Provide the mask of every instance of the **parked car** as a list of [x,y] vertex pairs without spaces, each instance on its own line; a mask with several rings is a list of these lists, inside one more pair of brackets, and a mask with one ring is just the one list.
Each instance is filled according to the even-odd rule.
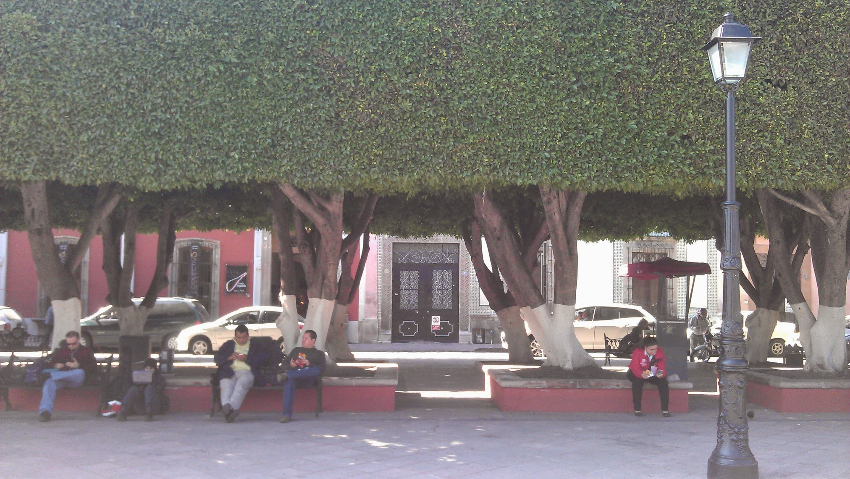
[[[778,321],[772,334],[769,346],[769,354],[773,357],[780,357],[784,356],[787,344],[795,346],[800,345],[800,338],[799,329],[797,325],[796,318],[793,313],[786,312],[783,318]],[[711,329],[713,334],[719,337],[722,322],[721,318],[713,318],[711,322]],[[744,321],[743,331],[745,340],[747,336],[746,318],[754,311],[741,311]]]
[[[284,348],[282,334],[275,323],[283,311],[282,307],[276,306],[254,306],[241,308],[209,323],[189,327],[180,332],[176,341],[176,350],[190,352],[196,355],[211,354],[219,349],[224,342],[233,338],[235,328],[240,324],[245,324],[248,328],[251,336],[263,336],[273,338]],[[299,321],[299,327],[303,328],[303,323]]]
[[[194,299],[171,297],[158,298],[149,314],[144,326],[144,334],[150,336],[152,347],[156,348],[160,347],[174,349],[176,345],[176,339],[179,333],[188,326],[210,322],[210,316],[206,309],[201,303]],[[106,348],[119,348],[119,322],[117,309],[112,306],[105,306],[92,315],[81,320],[81,343],[89,347]],[[133,302],[138,306],[144,298],[134,298]]]
[[[653,329],[657,323],[656,318],[640,306],[625,304],[612,303],[602,305],[580,306],[575,309],[576,315],[574,326],[576,336],[583,347],[588,350],[605,348],[605,337],[616,339],[620,339],[630,332],[642,319],[646,319]],[[538,357],[543,356],[543,351],[526,324],[526,328],[532,348],[533,356]],[[503,332],[502,337],[503,346],[507,348]]]

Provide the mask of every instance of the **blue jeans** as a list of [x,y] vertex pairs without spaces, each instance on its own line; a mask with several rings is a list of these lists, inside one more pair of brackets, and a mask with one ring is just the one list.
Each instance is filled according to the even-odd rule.
[[322,370],[318,367],[307,367],[300,369],[292,369],[287,372],[287,378],[284,385],[283,404],[283,415],[291,417],[292,415],[295,392],[297,387],[308,387],[312,385],[316,379],[320,377]]
[[50,371],[50,378],[46,380],[43,386],[43,390],[41,402],[39,408],[40,413],[46,411],[52,413],[54,405],[57,390],[64,388],[78,388],[83,385],[85,378],[85,371],[81,369],[75,369],[67,371]]

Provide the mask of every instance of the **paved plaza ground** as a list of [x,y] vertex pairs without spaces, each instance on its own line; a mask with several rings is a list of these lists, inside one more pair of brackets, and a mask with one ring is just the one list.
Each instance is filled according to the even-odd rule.
[[[0,478],[66,475],[89,477],[309,477],[592,477],[607,478],[656,477],[660,478],[705,477],[707,461],[716,443],[717,396],[713,387],[712,364],[689,364],[689,379],[695,383],[690,412],[663,419],[660,414],[637,418],[630,414],[564,413],[501,413],[486,397],[478,361],[507,360],[505,352],[490,352],[467,345],[448,345],[433,353],[434,345],[352,345],[358,359],[399,362],[400,372],[396,411],[387,413],[323,413],[318,419],[307,413],[296,413],[293,423],[279,424],[277,413],[245,413],[233,424],[201,414],[168,414],[149,424],[133,417],[127,423],[95,418],[92,413],[57,412],[50,423],[39,423],[34,412],[0,412],[3,452],[0,458]],[[846,477],[850,468],[850,414],[781,414],[754,406],[755,418],[749,421],[750,445],[763,478],[805,478]],[[614,367],[625,367],[625,360],[615,360]]]

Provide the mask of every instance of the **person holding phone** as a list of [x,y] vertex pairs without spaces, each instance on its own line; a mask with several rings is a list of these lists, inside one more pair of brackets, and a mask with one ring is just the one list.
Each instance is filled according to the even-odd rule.
[[636,348],[632,353],[631,359],[627,373],[627,378],[631,381],[634,411],[635,416],[643,416],[641,409],[643,383],[648,382],[656,385],[658,389],[661,403],[662,415],[666,417],[671,417],[668,409],[669,403],[669,387],[667,378],[664,351],[659,347],[656,337],[648,337],[644,339],[643,348]]
[[232,423],[239,414],[239,409],[250,388],[254,385],[255,375],[252,371],[258,369],[265,361],[265,353],[260,346],[252,348],[247,326],[240,324],[235,328],[233,340],[226,341],[215,354],[215,362],[219,369],[219,379],[220,383],[222,412],[226,422]]
[[294,348],[284,362],[288,367],[288,372],[280,374],[280,381],[284,383],[283,406],[283,415],[280,420],[281,424],[291,422],[296,387],[306,387],[312,385],[316,379],[320,377],[325,367],[325,352],[314,347],[318,336],[313,330],[304,330],[302,337],[302,346]]
[[65,336],[64,343],[51,354],[50,361],[52,368],[44,370],[51,376],[44,382],[41,402],[39,408],[39,421],[46,422],[51,420],[57,390],[64,388],[78,388],[83,385],[87,374],[95,373],[96,360],[92,350],[80,344],[80,334],[76,331],[69,331]]

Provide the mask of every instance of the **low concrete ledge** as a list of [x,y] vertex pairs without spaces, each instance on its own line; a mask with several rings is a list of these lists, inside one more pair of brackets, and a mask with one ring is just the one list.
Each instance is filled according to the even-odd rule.
[[[395,394],[398,382],[398,365],[394,363],[339,363],[340,366],[359,367],[374,370],[374,377],[323,377],[323,411],[366,412],[395,410]],[[166,393],[169,397],[172,412],[207,412],[211,409],[212,393],[208,374],[181,376],[179,373],[167,379]],[[57,391],[55,411],[95,411],[99,400],[100,387],[86,387],[74,389],[62,389]],[[282,387],[251,388],[241,408],[241,412],[278,412],[282,410]],[[37,411],[41,396],[41,388],[9,387],[9,395],[13,410]],[[295,412],[306,412],[315,410],[315,390],[311,388],[297,389],[294,407]],[[214,370],[208,367],[210,373]]]
[[782,413],[846,412],[850,412],[850,379],[800,379],[788,378],[766,372],[752,370],[747,372],[747,401]]
[[[492,399],[502,411],[574,412],[632,412],[631,382],[625,379],[525,379],[516,374],[519,367],[483,365],[486,380],[489,386]],[[670,401],[669,408],[671,412],[684,413],[689,411],[688,391],[694,387],[692,383],[680,381],[670,383]],[[643,412],[661,412],[660,401],[657,389],[654,385],[647,383],[644,388],[642,407]]]

